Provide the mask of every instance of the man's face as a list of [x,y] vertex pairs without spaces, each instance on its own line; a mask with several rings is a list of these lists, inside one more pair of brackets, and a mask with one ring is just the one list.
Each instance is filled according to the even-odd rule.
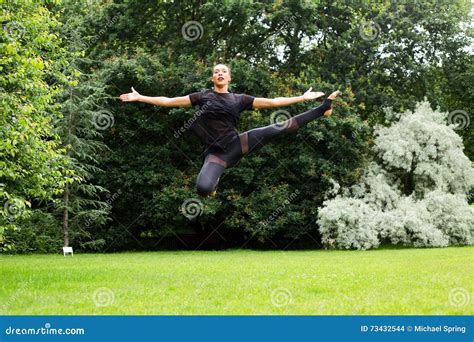
[[212,81],[216,86],[224,86],[228,84],[229,83],[231,79],[228,67],[222,64],[217,64],[219,65],[214,66],[213,70]]

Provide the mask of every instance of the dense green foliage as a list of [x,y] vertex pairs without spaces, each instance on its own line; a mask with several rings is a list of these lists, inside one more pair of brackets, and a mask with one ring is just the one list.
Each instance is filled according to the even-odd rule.
[[13,245],[4,239],[4,232],[19,229],[16,220],[27,216],[33,201],[40,199],[50,199],[61,193],[62,189],[71,179],[72,174],[66,167],[67,160],[64,156],[64,150],[60,148],[60,138],[54,131],[54,121],[61,117],[60,105],[54,102],[54,96],[61,91],[61,87],[68,83],[59,78],[59,66],[67,62],[64,51],[59,44],[56,28],[60,24],[56,17],[44,7],[34,2],[10,2],[1,4],[3,29],[0,33],[0,95],[1,99],[0,120],[0,199],[3,209],[0,213],[0,249],[11,249]]
[[[33,6],[25,16],[9,3],[5,6],[17,22],[28,28],[29,40],[11,42],[2,31],[2,51],[26,57],[39,43],[55,47],[48,66],[58,59],[63,66],[75,66],[59,70],[62,77],[50,78],[43,85],[45,92],[24,98],[26,110],[35,111],[46,131],[31,128],[33,137],[52,136],[51,117],[63,112],[64,120],[55,120],[58,136],[38,145],[38,137],[30,154],[21,153],[21,159],[38,168],[51,168],[50,172],[15,169],[16,161],[2,154],[0,162],[7,163],[10,176],[3,170],[0,180],[6,190],[3,200],[38,198],[56,195],[56,209],[44,202],[32,206],[56,218],[60,230],[62,217],[57,210],[66,207],[71,223],[71,246],[101,250],[155,248],[168,245],[191,248],[230,246],[255,246],[269,248],[320,247],[321,237],[316,223],[318,211],[334,181],[345,187],[355,184],[372,158],[373,124],[385,124],[383,108],[391,106],[397,113],[414,107],[416,102],[426,96],[432,107],[452,114],[447,119],[459,124],[458,132],[463,138],[466,156],[473,158],[472,126],[469,121],[473,108],[472,82],[474,70],[471,50],[472,30],[467,25],[472,6],[469,1],[384,1],[376,2],[297,0],[272,1],[230,0],[190,1],[123,0],[119,1],[87,1],[87,7],[76,1],[65,1]],[[209,79],[211,67],[216,62],[225,62],[232,67],[231,90],[261,97],[297,96],[308,88],[328,93],[337,88],[343,92],[331,117],[320,119],[244,158],[238,167],[224,171],[216,198],[199,199],[193,185],[202,163],[201,150],[191,132],[180,130],[193,115],[194,109],[155,107],[140,103],[121,103],[117,97],[132,86],[142,94],[152,96],[180,96],[211,86]],[[239,131],[270,124],[275,110],[256,110],[242,115]],[[2,111],[2,120],[10,120],[17,107],[16,87],[3,85],[2,102],[10,111]],[[193,200],[200,215],[190,219],[180,209],[186,200]],[[306,102],[280,109],[294,115],[318,104]],[[7,136],[21,133],[21,127],[5,128],[1,125],[0,134]],[[34,74],[39,80],[49,74],[40,62]],[[0,144],[9,144],[7,153],[16,153],[11,140],[1,138]],[[59,99],[52,110],[43,109],[55,95]],[[67,185],[66,171],[75,174],[74,184]],[[45,23],[62,21],[61,30]],[[47,163],[34,162],[48,152]],[[58,193],[65,189],[71,193],[71,200]],[[63,41],[47,40],[56,34],[62,35]],[[97,128],[97,118],[105,119],[105,126]],[[19,72],[10,65],[6,75]],[[68,166],[61,174],[60,161]],[[45,60],[45,52],[33,51]],[[60,160],[54,158],[58,152],[65,156]],[[29,19],[42,22],[29,25]],[[64,148],[58,151],[60,137]],[[184,238],[193,233],[194,241]]]

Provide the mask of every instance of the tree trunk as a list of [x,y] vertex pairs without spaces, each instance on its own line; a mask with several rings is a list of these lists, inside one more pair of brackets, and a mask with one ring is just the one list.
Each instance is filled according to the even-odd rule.
[[[64,207],[63,214],[63,227],[64,243],[64,247],[69,247],[69,214],[68,210],[69,202],[69,186],[67,183],[64,189],[63,202]],[[68,130],[67,139],[69,147],[67,149],[66,155],[69,161],[71,153],[71,147],[70,149],[73,124],[73,111],[69,110],[69,121],[67,122]],[[71,89],[70,96],[70,100],[73,101],[73,92]]]
[[69,195],[69,190],[68,185],[66,185],[63,197],[63,203],[64,207],[63,216],[63,225],[64,243],[64,247],[68,247],[69,245],[69,236],[68,215]]

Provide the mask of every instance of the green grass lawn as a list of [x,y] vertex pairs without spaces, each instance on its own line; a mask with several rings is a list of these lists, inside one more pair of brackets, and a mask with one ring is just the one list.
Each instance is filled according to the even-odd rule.
[[474,247],[432,249],[383,249],[367,251],[253,251],[249,250],[156,252],[107,254],[76,254],[73,258],[54,255],[0,256],[0,314],[80,314],[159,314],[296,314],[313,315],[336,314],[473,314]]

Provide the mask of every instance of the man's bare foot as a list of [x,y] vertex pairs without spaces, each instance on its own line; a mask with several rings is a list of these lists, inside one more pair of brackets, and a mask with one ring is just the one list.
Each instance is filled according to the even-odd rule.
[[[335,91],[328,96],[328,99],[334,100],[340,93],[340,91],[338,90],[336,91]],[[330,116],[332,113],[332,108],[324,112],[324,116]]]
[[334,100],[341,92],[338,90],[335,91],[328,96],[329,99]]

